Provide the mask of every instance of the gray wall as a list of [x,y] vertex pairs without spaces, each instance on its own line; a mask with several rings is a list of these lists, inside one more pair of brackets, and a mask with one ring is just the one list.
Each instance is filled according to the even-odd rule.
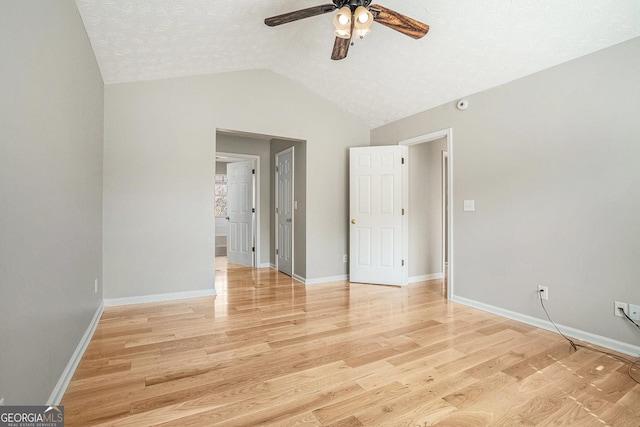
[[408,258],[409,278],[442,273],[442,176],[441,153],[447,149],[446,138],[415,145],[409,146],[409,211],[409,254]]
[[[105,86],[104,229],[104,267],[105,297],[110,298],[209,289],[213,288],[214,264],[213,178],[215,171],[216,129],[229,129],[307,141],[307,176],[307,188],[318,188],[312,193],[307,190],[307,279],[348,274],[341,254],[347,253],[347,146],[369,144],[369,130],[366,125],[348,115],[333,104],[286,78],[265,70],[248,71]],[[325,199],[337,200],[332,204],[324,203]]]
[[[307,224],[306,219],[307,213],[306,209],[307,187],[306,164],[307,160],[306,155],[306,142],[302,141],[292,141],[273,139],[271,141],[271,165],[270,176],[273,177],[270,190],[272,195],[270,202],[270,211],[275,213],[275,157],[277,153],[294,146],[294,199],[297,203],[297,208],[294,212],[294,275],[302,278],[306,278],[306,226]],[[275,220],[270,221],[270,232],[273,237],[270,248],[271,252],[270,263],[275,266],[275,245],[276,241]]]
[[[226,175],[227,171],[227,163],[225,162],[216,162],[215,169],[215,173],[218,174]],[[219,148],[218,151],[221,151]]]
[[[45,404],[101,302],[102,296],[102,160],[103,138],[103,82],[74,1],[2,1],[0,5],[0,172],[0,397],[5,397],[5,404]],[[100,282],[99,292],[94,294],[94,279]]]
[[[545,318],[534,292],[538,283],[550,287],[548,309],[557,323],[634,345],[640,342],[637,329],[613,315],[613,300],[640,304],[640,111],[637,102],[640,96],[640,38],[632,40],[490,90],[469,96],[469,109],[460,112],[450,103],[374,130],[371,134],[373,144],[391,143],[449,127],[453,128],[454,295],[533,317]],[[476,212],[463,212],[463,199],[476,199]]]
[[246,136],[230,135],[219,132],[217,134],[217,151],[225,153],[246,154],[260,157],[260,164],[259,168],[260,176],[260,199],[259,204],[260,226],[260,255],[259,264],[269,264],[270,244],[270,211],[269,207],[270,191],[270,149],[268,140],[252,138]]

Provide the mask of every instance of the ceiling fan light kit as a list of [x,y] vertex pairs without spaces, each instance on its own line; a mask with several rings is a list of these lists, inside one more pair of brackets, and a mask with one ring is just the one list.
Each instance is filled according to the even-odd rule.
[[267,26],[276,26],[302,19],[338,10],[333,19],[335,40],[331,58],[335,60],[344,59],[347,55],[351,39],[354,35],[361,39],[371,32],[370,26],[374,21],[416,39],[422,38],[429,30],[429,26],[416,20],[376,4],[371,5],[372,0],[333,0],[333,4],[326,4],[295,11],[264,19]]
[[351,37],[352,16],[349,7],[345,6],[338,11],[334,17],[335,35],[340,38],[346,39],[350,39]]
[[353,15],[354,17],[354,27],[355,35],[361,39],[365,36],[371,32],[370,27],[373,21],[373,15],[368,9],[363,6],[358,6]]

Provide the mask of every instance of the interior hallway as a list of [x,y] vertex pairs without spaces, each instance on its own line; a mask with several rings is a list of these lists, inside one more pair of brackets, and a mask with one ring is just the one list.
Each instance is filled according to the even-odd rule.
[[97,330],[64,397],[67,426],[109,426],[316,425],[364,426],[381,425],[524,425],[637,426],[640,419],[640,386],[628,377],[626,365],[612,357],[582,349],[576,352],[558,335],[447,301],[443,296],[443,281],[421,282],[402,288],[341,282],[307,287],[273,270],[227,265],[223,259],[216,259],[216,296],[168,302],[106,308]]

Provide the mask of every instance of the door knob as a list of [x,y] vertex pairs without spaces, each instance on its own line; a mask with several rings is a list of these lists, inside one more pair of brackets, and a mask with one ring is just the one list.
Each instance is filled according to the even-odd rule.
[[356,224],[356,220],[354,219],[352,219],[351,222],[352,224]]

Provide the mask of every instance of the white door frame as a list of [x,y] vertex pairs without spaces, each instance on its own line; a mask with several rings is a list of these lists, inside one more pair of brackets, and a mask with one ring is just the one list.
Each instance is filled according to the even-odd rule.
[[442,156],[441,161],[442,190],[442,237],[443,235],[442,244],[442,271],[445,277],[447,272],[447,264],[446,260],[449,258],[445,256],[446,246],[447,248],[445,241],[445,236],[449,237],[448,236],[447,223],[447,211],[448,189],[446,185],[448,176],[445,174],[448,169],[448,151],[442,151],[441,156]]
[[259,210],[260,202],[260,156],[225,152],[216,152],[216,154],[221,156],[246,160],[253,160],[255,171],[253,183],[253,202],[255,211],[254,218],[252,223],[253,227],[252,233],[255,250],[253,257],[253,266],[258,268],[260,257],[260,214]]
[[[453,132],[452,127],[438,131],[418,136],[397,142],[400,145],[410,146],[430,142],[438,139],[445,138],[447,142],[448,164],[448,225],[449,229],[447,234],[448,240],[448,252],[447,257],[448,261],[447,282],[447,299],[451,300],[453,295],[454,288],[453,247],[453,156]],[[408,240],[408,226],[403,229],[405,234],[404,238]]]
[[279,216],[278,211],[278,172],[277,168],[279,156],[291,151],[291,186],[293,190],[292,192],[291,203],[292,222],[291,227],[291,277],[295,277],[295,245],[294,247],[295,239],[295,153],[294,146],[292,146],[275,154],[274,180],[275,194],[275,210],[274,214],[275,226],[275,247],[276,251],[275,258],[275,270],[279,272],[278,257],[279,230],[278,223]]

